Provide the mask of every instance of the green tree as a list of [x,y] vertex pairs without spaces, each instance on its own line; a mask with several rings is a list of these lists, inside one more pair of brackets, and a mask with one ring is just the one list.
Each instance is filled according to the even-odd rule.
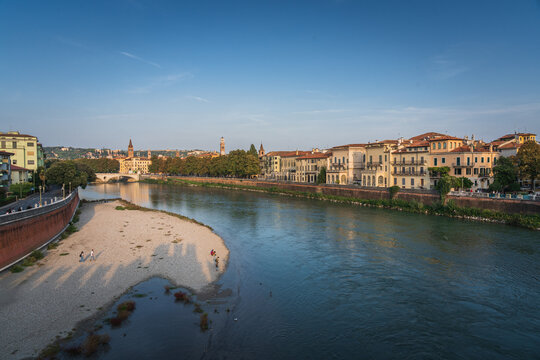
[[388,188],[389,194],[390,195],[390,199],[393,199],[398,192],[400,191],[400,187],[396,185],[397,186],[392,186]]
[[518,170],[515,163],[516,159],[513,157],[499,157],[497,164],[493,167],[494,177],[494,182],[490,185],[489,189],[492,191],[498,191],[502,192],[513,191],[519,191],[519,183],[517,182],[518,174]]
[[257,157],[258,157],[258,153],[254,144],[251,144],[250,148],[248,152],[248,153],[253,155]]
[[316,183],[319,184],[325,184],[326,182],[326,167],[322,166],[318,175]]
[[465,177],[452,177],[453,182],[452,187],[454,188],[469,189],[472,187],[473,183],[471,180]]
[[51,166],[46,172],[47,183],[60,185],[65,184],[67,187],[70,182],[73,189],[79,186],[85,188],[88,182],[95,180],[95,174],[91,168],[86,165],[74,162],[75,161],[62,161],[52,164]]
[[516,157],[518,165],[519,172],[521,177],[530,179],[531,183],[531,190],[535,190],[535,181],[540,173],[540,144],[538,144],[534,141],[530,140],[525,142],[520,148]]
[[444,204],[447,195],[450,191],[453,186],[454,181],[453,181],[452,177],[447,174],[445,174],[441,176],[441,177],[438,181],[436,186],[436,190],[439,192],[441,200]]

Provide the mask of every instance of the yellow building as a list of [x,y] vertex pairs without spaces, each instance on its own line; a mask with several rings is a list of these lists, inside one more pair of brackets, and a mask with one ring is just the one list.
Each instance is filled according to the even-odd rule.
[[516,133],[512,134],[508,134],[503,136],[496,140],[497,141],[503,141],[503,142],[515,140],[516,143],[521,144],[529,140],[536,141],[536,134],[530,133]]
[[296,159],[311,153],[307,151],[300,151],[296,150],[296,151],[286,153],[281,155],[280,171],[276,179],[281,180],[297,182],[301,180],[298,180],[296,175],[297,171],[296,164]]
[[391,164],[392,152],[396,150],[400,147],[400,140],[386,140],[367,144],[365,148],[366,150],[366,162],[365,167],[361,172],[362,186],[381,187],[387,187],[392,186],[391,176],[391,170],[390,172]]
[[[493,182],[493,173],[492,169],[496,164],[497,160],[500,155],[496,150],[494,150],[492,145],[482,146],[464,145],[455,149],[445,152],[441,152],[437,154],[433,154],[433,163],[438,163],[442,166],[446,166],[450,168],[449,175],[457,177],[465,177],[473,182],[472,190],[487,190]],[[438,179],[437,177],[432,177],[432,182],[435,186]]]
[[38,144],[38,140],[36,136],[21,134],[17,131],[11,131],[7,132],[0,132],[0,151],[6,151],[14,154],[11,158],[11,163],[19,167],[27,169],[32,172],[36,171],[39,166],[43,166],[44,162],[41,144]]
[[361,171],[365,169],[366,155],[366,144],[349,144],[334,147],[329,150],[332,152],[332,157],[329,157],[327,163],[327,175],[326,182],[330,184],[337,184],[346,185],[360,182],[361,178]]
[[428,163],[430,144],[428,141],[412,141],[412,143],[406,144],[400,149],[392,152],[392,165],[391,175],[392,179],[391,186],[398,186],[404,189],[430,189],[430,181],[428,167]]
[[119,172],[122,173],[140,173],[144,174],[149,173],[149,167],[152,162],[150,158],[138,157],[134,157],[134,151],[131,139],[130,140],[128,150],[128,158],[121,158],[117,159],[120,165]]
[[333,153],[327,153],[316,152],[309,154],[296,158],[296,182],[316,183],[318,179],[319,174],[322,168],[327,166],[327,160]]
[[273,151],[268,153],[267,153],[260,158],[261,172],[261,176],[266,179],[277,180],[279,175],[281,171],[281,157],[282,155],[290,153],[290,151]]

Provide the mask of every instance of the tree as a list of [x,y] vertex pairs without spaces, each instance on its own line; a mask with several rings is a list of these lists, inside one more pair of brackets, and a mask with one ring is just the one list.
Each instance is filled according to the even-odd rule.
[[389,193],[390,197],[390,199],[393,199],[398,192],[400,191],[400,187],[398,186],[392,186],[388,188]]
[[535,181],[540,173],[540,145],[534,141],[530,140],[525,142],[520,148],[517,155],[517,159],[518,167],[520,174],[521,178],[529,178],[531,182],[531,190],[535,190]]
[[450,191],[453,186],[453,181],[452,177],[447,174],[443,174],[439,180],[438,181],[436,186],[436,190],[439,192],[441,200],[444,204],[445,199],[447,195]]
[[324,167],[321,167],[316,183],[319,184],[325,184],[326,182],[326,167],[322,166]]
[[62,161],[52,164],[51,166],[46,172],[47,183],[60,185],[65,184],[66,186],[71,182],[71,188],[73,189],[79,186],[85,188],[88,182],[95,180],[95,174],[91,168],[84,164],[77,163],[73,161]]
[[452,177],[453,183],[453,188],[469,189],[472,187],[473,183],[471,180],[465,177]]
[[253,155],[257,157],[258,157],[258,153],[255,146],[253,145],[255,144],[251,144],[250,148],[248,152],[248,153]]
[[492,191],[506,192],[509,191],[519,191],[519,184],[517,181],[518,173],[517,168],[515,163],[516,159],[513,157],[500,157],[498,160],[497,165],[493,167],[494,177],[494,182],[490,185],[489,189]]

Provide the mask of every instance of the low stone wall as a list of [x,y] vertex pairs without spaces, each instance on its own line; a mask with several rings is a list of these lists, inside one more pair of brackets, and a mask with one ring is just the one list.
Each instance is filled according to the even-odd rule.
[[32,251],[41,247],[59,235],[67,226],[71,220],[76,210],[79,203],[79,197],[77,192],[74,192],[72,196],[64,202],[55,204],[45,207],[33,209],[18,213],[2,216],[0,224],[0,271],[6,267],[24,257]]
[[[196,177],[170,177],[173,178],[202,182],[255,186],[263,188],[269,188],[274,187],[282,189],[305,192],[319,193],[328,195],[343,196],[361,199],[378,200],[389,198],[389,191],[385,188],[363,188],[351,186],[329,185],[317,185],[275,182],[245,179],[216,178]],[[540,202],[535,201],[481,198],[448,196],[448,198],[454,201],[458,207],[464,207],[475,208],[499,211],[505,213],[510,213],[536,215],[540,214]],[[395,198],[410,201],[416,201],[426,205],[431,205],[441,199],[436,191],[402,190],[396,194]],[[153,179],[162,179],[158,175]]]

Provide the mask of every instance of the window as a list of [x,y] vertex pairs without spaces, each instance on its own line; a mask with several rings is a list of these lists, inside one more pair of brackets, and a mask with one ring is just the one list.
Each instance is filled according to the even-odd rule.
[[474,168],[474,175],[478,175],[478,168]]
[[481,163],[484,163],[484,157],[481,157]]
[[32,142],[28,142],[27,145],[29,147],[33,147],[34,145],[34,143]]
[[488,164],[490,162],[490,158],[488,156],[487,160]]
[[471,170],[472,169],[468,168],[466,170],[466,175],[471,175]]
[[445,141],[443,144],[443,149],[446,149],[447,148],[447,144]]
[[12,147],[13,149],[17,148],[17,142],[15,141],[13,142],[12,143]]
[[363,162],[367,161],[366,160],[366,156],[367,155],[363,154]]
[[441,163],[444,164],[445,164],[445,158],[443,158],[445,157],[441,158]]
[[454,168],[455,175],[461,175],[462,171],[462,169],[460,168],[456,168],[455,170]]
[[369,158],[369,162],[372,163],[372,155],[370,155]]
[[394,173],[397,173],[397,169],[398,168],[394,167]]
[[456,165],[459,166],[460,166],[460,160],[459,156],[456,160]]
[[345,158],[343,155],[342,159],[342,163],[345,164]]
[[470,159],[471,158],[467,157],[467,165],[470,165]]
[[414,157],[411,157],[411,162],[413,165],[415,161]]
[[411,186],[414,186],[414,178],[411,178]]
[[496,164],[497,163],[497,159],[495,156],[493,159],[493,164]]
[[17,164],[17,160],[15,159],[14,159],[11,161],[13,162],[11,163],[16,165]]
[[477,163],[478,162],[478,158],[476,157],[475,156],[475,161],[473,162]]
[[434,142],[432,145],[432,149],[435,150],[436,149],[436,145]]
[[387,159],[387,155],[384,156],[384,160],[386,163]]
[[434,158],[434,166],[437,166],[437,158]]
[[405,184],[405,180],[406,182],[405,178],[402,178],[402,184],[404,187]]
[[6,142],[5,141],[1,141],[1,146],[0,147],[5,149],[6,147]]
[[382,163],[382,155],[379,155],[379,163]]
[[422,164],[423,162],[424,164],[424,157],[422,156],[420,160]]
[[34,165],[34,160],[28,160],[28,164],[30,165]]
[[397,178],[394,178],[394,185],[397,185]]

